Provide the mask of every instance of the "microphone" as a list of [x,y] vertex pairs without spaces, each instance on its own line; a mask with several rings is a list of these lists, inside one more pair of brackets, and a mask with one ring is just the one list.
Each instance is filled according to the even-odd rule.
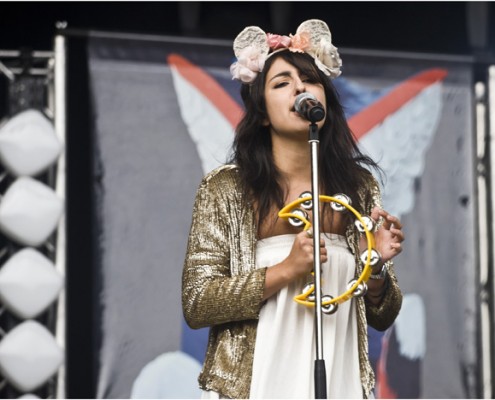
[[307,92],[305,92],[298,95],[295,100],[294,107],[296,112],[306,119],[313,123],[323,120],[325,116],[325,111],[323,105],[317,100],[315,96]]

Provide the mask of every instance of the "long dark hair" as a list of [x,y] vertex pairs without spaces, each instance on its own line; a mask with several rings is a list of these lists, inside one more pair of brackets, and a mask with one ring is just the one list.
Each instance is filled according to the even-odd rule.
[[267,117],[264,95],[266,74],[275,59],[280,58],[294,66],[311,80],[323,84],[327,107],[327,117],[319,133],[320,144],[319,155],[319,169],[321,193],[332,196],[337,193],[345,193],[352,199],[354,208],[358,205],[357,189],[370,177],[370,172],[363,165],[381,170],[372,159],[360,152],[355,138],[349,128],[337,93],[329,78],[317,68],[312,57],[307,54],[282,51],[268,58],[262,71],[251,85],[243,84],[241,88],[241,96],[245,106],[245,115],[237,127],[230,162],[238,165],[241,180],[246,196],[257,204],[257,227],[259,232],[262,222],[275,205],[281,209],[287,200],[285,191],[281,183],[279,172],[274,164],[269,126],[262,126]]

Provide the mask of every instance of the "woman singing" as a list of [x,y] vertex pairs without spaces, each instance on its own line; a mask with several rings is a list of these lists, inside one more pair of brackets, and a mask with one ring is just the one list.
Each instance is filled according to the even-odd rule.
[[[295,110],[295,98],[302,93],[312,94],[326,111],[326,117],[318,122],[320,193],[332,196],[337,193],[347,194],[357,212],[375,219],[374,238],[380,261],[373,268],[366,295],[342,303],[334,314],[323,316],[323,348],[326,367],[328,398],[367,398],[373,394],[374,378],[368,357],[367,325],[383,331],[392,324],[400,309],[402,297],[394,271],[392,259],[401,252],[401,243],[404,239],[400,221],[382,209],[379,188],[368,168],[378,168],[371,159],[361,153],[349,128],[331,79],[340,75],[341,60],[332,42],[328,26],[321,20],[309,20],[300,25],[295,35],[285,36],[266,34],[258,27],[247,27],[234,41],[234,50],[238,60],[230,69],[234,77],[242,82],[241,93],[246,113],[237,128],[231,161],[206,175],[198,189],[183,274],[182,302],[185,319],[192,328],[210,327],[209,343],[203,368],[199,378],[204,398],[314,398],[315,325],[313,308],[299,305],[292,300],[312,278],[314,252],[311,234],[278,217],[278,210],[311,189],[311,157],[308,141],[308,121]],[[363,267],[360,256],[367,243],[355,226],[353,216],[348,212],[338,212],[322,202],[320,217],[321,239],[320,248],[322,292],[337,295],[346,291],[349,281],[360,276]]]

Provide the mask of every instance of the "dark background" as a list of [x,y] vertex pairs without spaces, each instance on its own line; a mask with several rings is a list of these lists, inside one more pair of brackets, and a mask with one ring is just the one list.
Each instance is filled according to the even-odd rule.
[[493,53],[495,30],[491,22],[495,18],[493,5],[487,2],[257,2],[231,2],[0,2],[0,49],[16,49],[25,47],[41,50],[51,49],[56,22],[65,21],[70,29],[91,29],[96,30],[210,38],[232,39],[246,25],[258,25],[266,31],[282,34],[293,33],[301,21],[313,18],[323,19],[330,25],[336,47],[374,49],[453,54]]

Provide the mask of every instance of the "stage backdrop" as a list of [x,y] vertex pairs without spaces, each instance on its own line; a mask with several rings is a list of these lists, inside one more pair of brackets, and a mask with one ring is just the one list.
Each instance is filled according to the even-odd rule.
[[[234,61],[230,43],[155,37],[93,34],[88,42],[94,162],[93,182],[96,214],[91,217],[98,245],[93,262],[98,266],[96,316],[98,349],[97,398],[160,397],[198,397],[196,381],[206,344],[207,330],[191,331],[183,322],[180,300],[181,275],[195,192],[203,175],[226,160],[235,125],[242,115],[238,83],[231,80],[228,67]],[[396,324],[384,334],[370,329],[370,353],[378,376],[377,397],[419,398],[468,398],[477,396],[477,332],[475,207],[476,201],[473,177],[473,131],[471,67],[467,60],[341,50],[344,74],[335,81],[351,126],[363,149],[375,158],[385,170],[384,206],[402,219],[406,238],[404,253],[396,260],[397,274],[405,296],[403,308]]]

